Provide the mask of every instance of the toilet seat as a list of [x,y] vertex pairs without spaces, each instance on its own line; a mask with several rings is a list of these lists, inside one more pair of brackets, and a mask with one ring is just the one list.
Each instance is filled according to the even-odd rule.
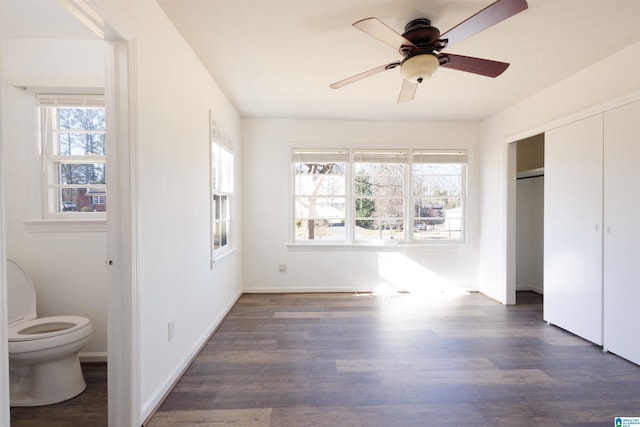
[[[93,329],[89,319],[83,317],[73,316],[54,316],[30,321],[20,322],[9,326],[8,331],[8,347],[10,359],[15,355],[40,351],[50,351],[57,347],[61,347],[75,342],[86,341],[92,333]],[[20,331],[34,327],[38,328],[48,324],[56,325],[62,323],[74,323],[74,326],[63,330],[38,334],[20,334]]]
[[71,334],[86,327],[90,322],[88,318],[77,316],[52,316],[17,322],[8,326],[8,338],[9,342],[18,342],[44,339]]

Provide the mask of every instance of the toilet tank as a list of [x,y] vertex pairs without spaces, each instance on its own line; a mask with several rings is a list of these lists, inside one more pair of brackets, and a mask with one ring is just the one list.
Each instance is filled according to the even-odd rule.
[[35,319],[37,315],[36,310],[36,297],[34,285],[27,274],[18,264],[11,260],[7,260],[7,277],[8,319],[9,325],[22,320],[30,320]]

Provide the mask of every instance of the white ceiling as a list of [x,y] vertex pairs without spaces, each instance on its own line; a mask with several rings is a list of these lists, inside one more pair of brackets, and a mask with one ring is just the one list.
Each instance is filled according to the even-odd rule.
[[529,9],[452,47],[448,52],[509,62],[512,66],[501,76],[494,79],[442,68],[428,81],[420,85],[415,100],[399,106],[396,102],[401,84],[399,69],[390,70],[337,90],[328,88],[330,83],[400,58],[396,50],[350,26],[357,20],[374,16],[402,34],[405,23],[417,17],[426,17],[443,32],[492,3],[489,0],[157,0],[163,9],[244,117],[266,117],[419,120],[480,120],[521,100],[640,39],[640,0],[528,0]]
[[[328,88],[330,83],[400,58],[394,49],[352,27],[351,23],[373,15],[401,33],[407,21],[419,17],[427,17],[443,32],[492,3],[487,0],[159,0],[159,4],[242,115],[246,117],[388,120],[481,120],[577,72],[588,65],[640,40],[640,0],[528,0],[529,9],[450,48],[446,52],[491,59],[512,63],[504,74],[494,79],[442,68],[429,80],[421,84],[413,101],[398,105],[396,101],[401,83],[398,69],[390,70],[336,90]],[[54,0],[0,0],[2,7],[2,34],[11,37],[93,37],[89,30],[83,27]]]

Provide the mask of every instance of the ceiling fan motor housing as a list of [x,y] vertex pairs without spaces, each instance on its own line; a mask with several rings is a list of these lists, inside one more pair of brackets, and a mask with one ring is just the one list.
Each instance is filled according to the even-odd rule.
[[440,64],[436,51],[444,47],[439,39],[440,35],[439,29],[431,25],[431,20],[424,18],[421,18],[410,21],[405,27],[404,38],[412,42],[414,46],[401,46],[400,53],[405,57],[401,64],[401,74],[405,80],[415,83],[420,83],[430,77],[436,71]]

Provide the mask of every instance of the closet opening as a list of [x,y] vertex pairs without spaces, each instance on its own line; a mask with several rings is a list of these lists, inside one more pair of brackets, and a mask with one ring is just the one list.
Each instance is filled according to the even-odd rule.
[[539,301],[544,292],[543,274],[544,238],[544,132],[515,142],[516,154],[516,219],[515,226],[516,230],[515,277],[516,304],[525,304],[529,301],[534,300]]

